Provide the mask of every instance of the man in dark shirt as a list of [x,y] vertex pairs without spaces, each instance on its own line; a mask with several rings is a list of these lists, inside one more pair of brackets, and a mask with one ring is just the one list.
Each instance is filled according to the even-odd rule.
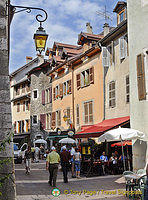
[[65,146],[64,145],[63,150],[60,155],[61,159],[61,164],[63,173],[64,183],[68,183],[68,179],[67,175],[68,175],[69,161],[71,158],[70,152],[67,151]]

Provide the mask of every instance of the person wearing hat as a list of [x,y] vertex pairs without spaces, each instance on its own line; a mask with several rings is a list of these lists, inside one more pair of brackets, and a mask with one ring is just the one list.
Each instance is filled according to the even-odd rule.
[[57,177],[58,167],[60,161],[60,157],[58,153],[56,152],[56,148],[54,147],[51,148],[51,154],[50,152],[47,156],[46,163],[46,170],[49,170],[49,180],[48,182],[51,186],[56,187],[56,181]]
[[63,146],[62,151],[60,155],[61,159],[61,163],[63,174],[64,183],[68,183],[68,176],[67,178],[69,166],[69,161],[71,158],[70,152],[68,150],[67,152],[66,146]]

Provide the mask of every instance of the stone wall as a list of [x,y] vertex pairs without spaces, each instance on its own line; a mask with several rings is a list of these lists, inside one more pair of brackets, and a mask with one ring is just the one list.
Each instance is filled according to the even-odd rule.
[[[12,122],[11,115],[11,105],[10,101],[9,70],[9,57],[8,32],[8,20],[6,16],[6,0],[0,0],[0,144],[4,138],[6,138],[8,133],[10,133],[11,129],[11,120]],[[13,160],[11,160],[11,161],[7,163],[2,165],[2,168],[0,165],[0,177],[5,177],[5,175],[10,174],[10,178],[6,179],[0,189],[0,192],[2,192],[2,195],[0,195],[0,200],[13,200],[15,199],[15,195],[14,174],[14,169]],[[1,151],[0,154],[0,160],[4,160],[8,158],[12,158],[13,157],[12,150],[12,143],[6,147],[5,151]]]

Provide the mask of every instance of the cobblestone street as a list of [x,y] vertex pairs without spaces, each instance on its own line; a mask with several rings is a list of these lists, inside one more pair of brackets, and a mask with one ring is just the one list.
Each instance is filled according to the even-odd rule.
[[[108,175],[110,176],[93,177],[89,178],[83,177],[81,179],[71,178],[71,173],[69,173],[69,183],[63,183],[62,174],[62,172],[58,172],[57,184],[57,188],[59,189],[61,193],[58,197],[54,197],[51,193],[53,189],[52,187],[48,185],[48,171],[45,170],[45,161],[40,161],[40,163],[32,163],[32,167],[31,174],[26,176],[24,168],[24,164],[16,164],[16,182],[17,200],[51,200],[56,198],[58,200],[62,200],[73,199],[78,200],[80,199],[95,200],[101,199],[122,200],[126,199],[123,195],[119,195],[120,191],[125,189],[125,184],[120,181],[121,176],[119,175],[114,176]],[[108,192],[114,192],[114,194],[105,194]],[[75,194],[77,190],[77,192],[83,192],[80,194]],[[97,194],[91,194],[92,191]]]

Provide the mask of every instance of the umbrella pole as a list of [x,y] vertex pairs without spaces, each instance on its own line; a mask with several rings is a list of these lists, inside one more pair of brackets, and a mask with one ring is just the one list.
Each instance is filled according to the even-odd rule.
[[123,172],[126,168],[125,167],[125,162],[124,151],[122,138],[121,137],[122,150],[123,162]]

